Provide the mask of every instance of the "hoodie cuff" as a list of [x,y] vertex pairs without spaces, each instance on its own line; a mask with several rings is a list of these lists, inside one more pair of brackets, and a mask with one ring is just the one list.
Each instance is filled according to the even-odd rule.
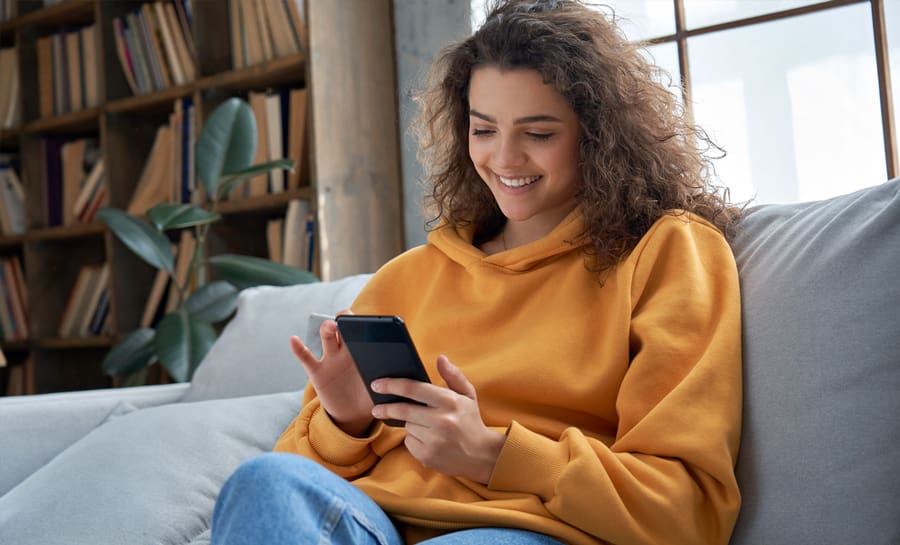
[[507,439],[501,451],[488,484],[489,488],[497,491],[530,493],[538,496],[545,502],[550,500],[555,494],[555,485],[559,478],[568,459],[568,452],[564,445],[527,429],[513,420],[507,431]]
[[309,437],[310,445],[322,460],[336,466],[353,466],[361,463],[373,455],[370,445],[380,432],[382,427],[380,424],[374,426],[370,435],[362,438],[349,435],[336,425],[324,409],[319,405],[314,411],[310,418],[309,425]]

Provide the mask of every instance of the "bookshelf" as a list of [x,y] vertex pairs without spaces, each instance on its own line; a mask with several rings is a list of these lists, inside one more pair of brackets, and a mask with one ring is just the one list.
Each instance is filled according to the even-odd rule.
[[[303,50],[235,69],[230,30],[235,6],[256,0],[190,0],[190,33],[197,73],[196,79],[135,96],[122,68],[116,46],[114,21],[142,8],[143,0],[63,0],[58,3],[24,0],[14,2],[13,18],[0,22],[0,47],[15,47],[19,73],[21,124],[0,130],[0,153],[16,154],[24,193],[25,233],[0,237],[0,258],[16,256],[21,260],[27,293],[28,339],[0,343],[8,363],[0,369],[0,396],[13,379],[21,382],[20,392],[41,393],[113,386],[99,364],[116,339],[138,326],[157,271],[133,255],[101,222],[50,226],[46,214],[47,191],[41,181],[46,162],[42,147],[48,139],[96,138],[105,169],[103,182],[109,206],[127,208],[155,138],[157,128],[167,123],[175,100],[190,98],[196,110],[198,130],[215,107],[229,97],[289,88],[307,89],[306,142],[299,188],[221,203],[219,210],[225,218],[213,227],[208,248],[210,254],[235,253],[267,257],[266,225],[272,219],[283,218],[291,199],[306,200],[316,216],[317,241],[315,271],[324,280],[362,272],[371,272],[403,249],[398,135],[391,0],[358,0],[347,2],[297,2],[303,11]],[[97,103],[48,114],[42,107],[38,68],[39,40],[87,25],[95,26],[92,44],[97,53]],[[109,319],[105,335],[59,338],[59,322],[81,267],[109,263]]]

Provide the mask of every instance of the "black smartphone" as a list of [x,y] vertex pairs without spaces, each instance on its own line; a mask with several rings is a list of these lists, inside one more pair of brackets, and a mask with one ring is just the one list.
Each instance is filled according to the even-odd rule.
[[[418,402],[400,396],[373,392],[370,385],[376,379],[384,377],[399,378],[408,378],[425,382],[430,381],[403,320],[398,316],[372,315],[341,315],[335,318],[341,338],[347,347],[374,403],[378,404],[400,402]],[[394,420],[384,420],[387,425],[402,427],[405,422]]]

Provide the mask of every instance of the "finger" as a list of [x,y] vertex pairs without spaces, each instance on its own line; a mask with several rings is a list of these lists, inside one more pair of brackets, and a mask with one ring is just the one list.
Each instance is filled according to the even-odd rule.
[[476,391],[473,385],[468,380],[459,368],[452,363],[447,356],[443,355],[438,357],[437,364],[438,372],[451,390],[471,399],[476,399]]
[[380,404],[373,407],[371,413],[374,418],[384,420],[396,420],[405,422],[408,427],[412,424],[416,424],[422,427],[427,427],[426,423],[427,421],[426,413],[432,409],[425,406],[413,403],[403,402],[393,402]]
[[302,342],[300,338],[296,336],[291,336],[289,341],[292,352],[295,356],[307,370],[315,366],[320,362],[303,342]]
[[320,326],[319,332],[322,344],[323,354],[323,358],[337,353],[341,348],[342,342],[338,333],[336,322],[333,320],[324,320]]
[[386,394],[390,394],[414,400],[427,405],[434,406],[438,406],[446,389],[429,383],[422,382],[417,380],[404,378],[385,378],[373,380],[370,386],[374,392]]

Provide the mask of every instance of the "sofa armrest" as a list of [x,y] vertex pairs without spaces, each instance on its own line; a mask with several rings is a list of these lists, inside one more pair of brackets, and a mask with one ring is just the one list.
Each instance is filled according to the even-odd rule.
[[135,409],[166,404],[178,401],[189,387],[186,383],[125,388],[11,397],[0,399],[0,461],[0,497],[7,492],[70,445],[102,423],[111,415],[129,412]]

